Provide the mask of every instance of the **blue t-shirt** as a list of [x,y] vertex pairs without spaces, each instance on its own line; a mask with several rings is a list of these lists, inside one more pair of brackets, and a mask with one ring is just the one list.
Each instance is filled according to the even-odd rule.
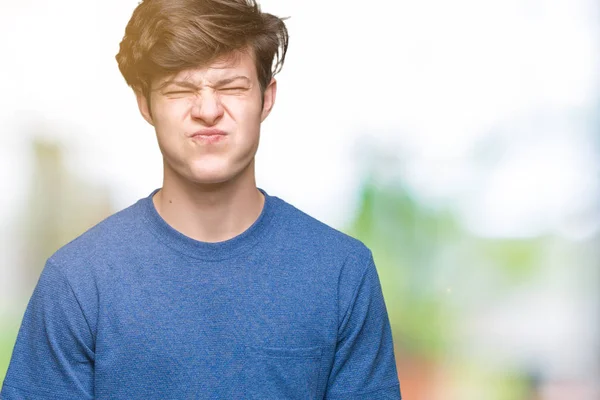
[[0,397],[4,400],[29,399],[303,399],[401,399],[389,321],[371,251],[364,244],[312,218],[281,199],[260,189],[266,200],[260,216],[248,230],[229,240],[217,243],[198,242],[174,230],[156,212],[151,195],[108,218],[50,256],[26,310]]

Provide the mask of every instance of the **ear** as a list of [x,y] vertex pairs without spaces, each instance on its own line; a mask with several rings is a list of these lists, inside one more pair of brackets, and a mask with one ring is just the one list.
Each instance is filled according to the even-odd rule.
[[139,110],[144,119],[151,125],[154,126],[154,125],[149,105],[149,99],[148,99],[143,95],[141,91],[135,91],[135,93]]
[[266,88],[264,92],[263,99],[263,107],[261,115],[261,122],[265,120],[270,113],[274,105],[276,97],[277,86],[277,82],[273,77],[270,82]]

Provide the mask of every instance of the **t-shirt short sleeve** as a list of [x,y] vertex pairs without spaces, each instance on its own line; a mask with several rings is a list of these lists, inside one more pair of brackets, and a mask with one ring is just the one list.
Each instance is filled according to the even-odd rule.
[[93,399],[94,340],[92,332],[75,295],[67,279],[57,266],[48,261],[42,273],[26,309],[0,396],[1,400],[40,399]]
[[[328,382],[327,399],[363,399],[367,400],[392,399],[397,400],[401,398],[394,353],[391,329],[378,275],[370,250],[366,262],[362,261],[361,275],[357,275],[358,284],[354,284],[346,294],[340,292],[340,316],[337,342],[334,363]],[[342,284],[345,279],[351,279],[342,277]]]

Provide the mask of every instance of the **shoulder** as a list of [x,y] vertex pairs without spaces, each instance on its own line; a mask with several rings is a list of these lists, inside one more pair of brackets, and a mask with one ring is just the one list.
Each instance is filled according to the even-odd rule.
[[310,281],[312,286],[318,289],[319,293],[317,297],[322,298],[327,293],[332,293],[338,304],[340,322],[356,300],[358,293],[367,299],[379,292],[379,282],[372,252],[362,241],[324,223],[279,198],[281,203],[275,231],[278,237],[273,243],[299,262],[295,265],[302,265],[297,271],[299,275],[298,282],[305,280]]
[[53,265],[66,275],[71,275],[75,269],[78,273],[101,263],[106,260],[108,256],[127,253],[131,246],[132,241],[139,237],[142,216],[139,207],[140,201],[106,218],[77,237],[59,249],[48,259],[48,263]]
[[277,198],[280,210],[278,221],[277,233],[288,240],[289,245],[320,257],[334,257],[343,261],[363,265],[367,264],[371,260],[372,254],[370,250],[362,241],[326,224],[289,203],[281,199]]

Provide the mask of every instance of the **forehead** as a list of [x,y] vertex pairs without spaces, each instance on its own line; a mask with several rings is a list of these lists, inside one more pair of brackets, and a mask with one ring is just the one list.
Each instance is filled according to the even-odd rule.
[[158,85],[171,81],[187,81],[198,84],[204,83],[208,83],[234,76],[244,76],[251,81],[257,81],[257,73],[253,58],[247,51],[239,51],[237,52],[228,54],[220,57],[205,66],[194,68],[186,69],[174,74],[164,77],[158,81]]

